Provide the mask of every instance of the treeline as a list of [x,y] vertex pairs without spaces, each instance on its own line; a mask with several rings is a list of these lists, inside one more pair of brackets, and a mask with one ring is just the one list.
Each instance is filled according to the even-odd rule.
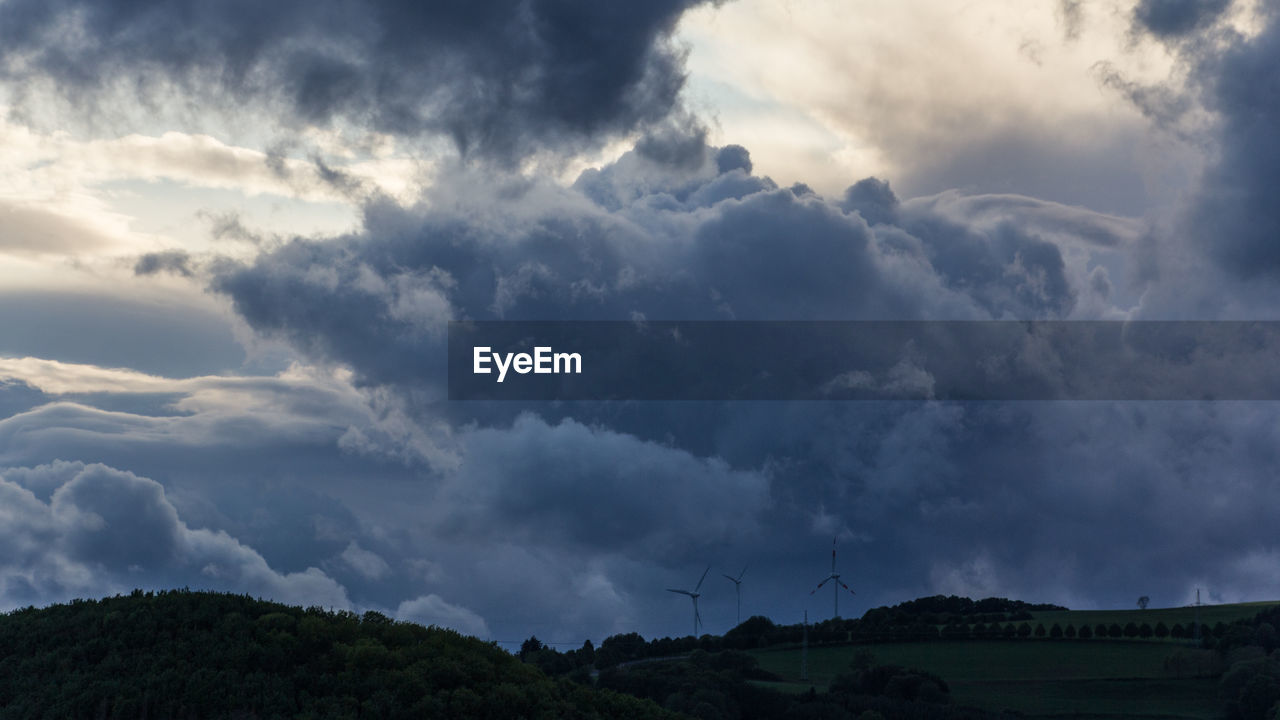
[[183,591],[135,593],[127,596],[21,610],[0,616],[0,718],[196,719],[201,718],[667,718],[675,716],[649,701],[548,676],[495,646],[448,630],[397,622],[375,612],[355,613],[296,608],[234,595]]
[[[1022,622],[933,625],[920,622],[910,625],[880,625],[861,620],[836,620],[815,624],[808,629],[808,642],[813,645],[892,642],[918,642],[950,640],[1071,640],[1114,639],[1195,639],[1195,624],[1166,626],[1162,621],[1153,626],[1148,623],[1063,625]],[[608,669],[624,663],[647,659],[677,657],[699,650],[712,653],[728,650],[746,650],[799,644],[806,638],[805,628],[800,625],[780,626],[763,616],[754,616],[721,636],[705,635],[700,637],[660,638],[647,640],[635,632],[610,636],[597,648],[588,640],[581,648],[562,652],[544,645],[535,636],[524,641],[518,657],[552,675],[588,673],[592,669]],[[1212,627],[1202,625],[1201,638],[1208,648],[1227,633],[1229,627],[1220,622]]]

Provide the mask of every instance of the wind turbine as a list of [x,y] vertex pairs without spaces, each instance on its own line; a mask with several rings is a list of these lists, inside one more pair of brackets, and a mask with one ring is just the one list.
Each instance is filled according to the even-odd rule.
[[818,585],[810,594],[815,594],[821,587],[829,582],[834,581],[833,586],[834,610],[833,617],[839,617],[838,608],[839,588],[842,587],[851,593],[856,595],[853,590],[840,580],[840,576],[836,571],[836,538],[833,539],[831,574]]
[[694,628],[693,637],[698,638],[698,628],[701,623],[700,616],[698,610],[698,599],[700,596],[699,590],[706,576],[709,572],[711,566],[708,566],[693,591],[678,589],[666,589],[670,592],[687,595],[691,598],[693,607],[694,619]]
[[741,624],[740,614],[741,606],[741,599],[740,595],[742,578],[747,568],[745,565],[737,578],[736,578],[727,574],[721,574],[727,579],[734,583],[737,599],[737,625]]

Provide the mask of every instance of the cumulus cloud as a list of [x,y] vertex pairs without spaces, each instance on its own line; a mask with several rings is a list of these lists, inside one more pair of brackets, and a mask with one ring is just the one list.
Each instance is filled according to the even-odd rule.
[[[5,497],[0,539],[7,551],[0,565],[0,601],[8,606],[146,587],[206,587],[250,593],[288,603],[349,608],[350,604],[345,588],[316,568],[285,574],[272,569],[260,554],[225,533],[188,527],[157,482],[101,464],[64,463],[6,472],[0,480],[0,494]],[[20,483],[31,483],[43,496],[55,482],[59,483],[46,501]]]
[[860,182],[839,202],[777,186],[768,178],[749,174],[750,158],[742,147],[707,148],[696,135],[676,152],[635,149],[603,168],[586,170],[570,189],[534,181],[483,182],[487,176],[464,175],[436,189],[420,209],[373,201],[365,206],[364,231],[334,240],[294,240],[249,262],[216,267],[210,283],[256,331],[288,341],[311,355],[351,366],[363,383],[412,387],[440,398],[445,321],[452,319],[614,319],[634,317],[697,319],[1055,319],[1102,311],[1094,298],[1101,286],[1089,277],[1102,255],[1124,250],[1141,231],[1134,221],[1020,196],[948,194],[900,202],[886,183],[873,192]]
[[467,608],[451,604],[434,593],[402,602],[395,611],[395,617],[400,620],[418,623],[427,626],[435,626],[454,629],[462,633],[482,638],[491,637],[491,633],[484,619]]

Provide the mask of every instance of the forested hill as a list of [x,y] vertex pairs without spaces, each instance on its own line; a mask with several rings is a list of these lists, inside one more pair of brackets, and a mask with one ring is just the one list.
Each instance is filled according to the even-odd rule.
[[16,611],[0,617],[0,718],[433,718],[666,718],[675,717],[650,702],[550,677],[496,647],[452,631],[393,621],[377,613],[357,614],[291,607],[235,595],[182,591],[148,593]]

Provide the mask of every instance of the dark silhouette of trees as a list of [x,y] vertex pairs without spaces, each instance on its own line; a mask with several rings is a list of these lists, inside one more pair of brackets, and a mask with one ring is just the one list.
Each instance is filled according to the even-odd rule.
[[1137,605],[1140,610],[1146,610],[1150,602],[1150,598],[1144,595],[1139,597],[1137,601]]
[[[376,612],[362,614],[298,608],[236,595],[185,591],[137,592],[126,596],[19,610],[0,617],[0,716],[19,718],[326,718],[507,717],[658,718],[673,717],[656,704],[550,677],[492,644],[445,629],[398,622]],[[537,662],[568,662],[565,655],[549,650],[533,637],[521,649]]]

